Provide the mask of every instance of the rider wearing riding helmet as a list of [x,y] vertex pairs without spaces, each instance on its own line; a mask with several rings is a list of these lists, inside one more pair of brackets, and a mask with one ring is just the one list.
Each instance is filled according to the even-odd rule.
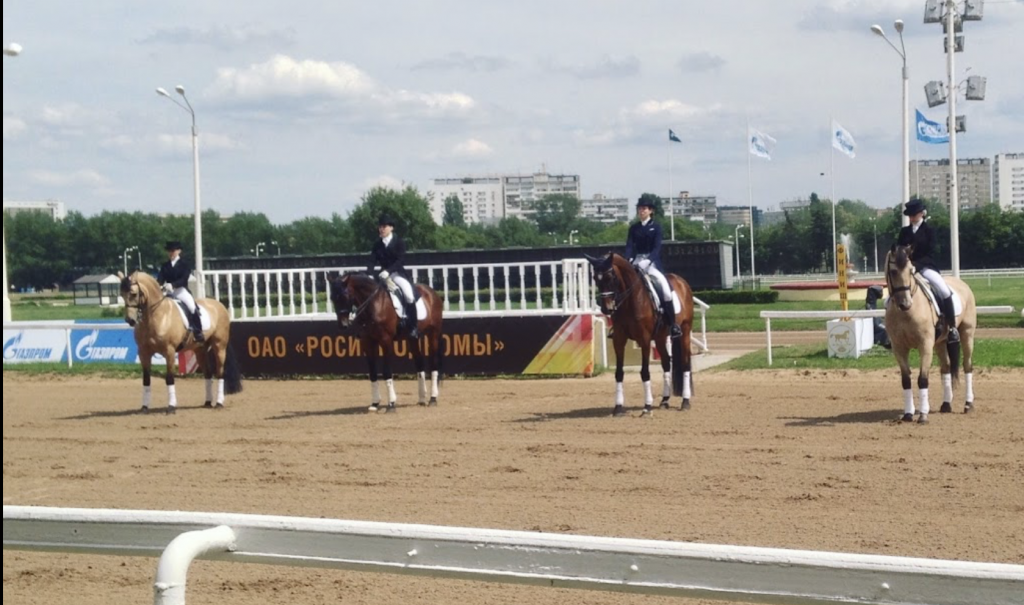
[[406,247],[403,239],[394,233],[395,221],[389,214],[381,214],[378,223],[378,231],[380,239],[376,241],[371,251],[371,256],[369,272],[373,272],[375,266],[380,266],[379,277],[383,280],[391,280],[397,288],[401,290],[405,304],[406,324],[409,328],[409,336],[413,338],[419,338],[417,315],[413,288],[411,282],[405,273],[403,262],[406,251]]
[[947,338],[947,343],[954,343],[960,340],[956,324],[956,316],[952,297],[953,293],[940,274],[933,258],[935,243],[935,234],[931,226],[925,221],[926,211],[924,204],[920,199],[912,198],[905,205],[904,215],[909,216],[909,225],[901,228],[898,238],[897,244],[901,246],[911,246],[910,259],[919,274],[926,278],[940,298],[939,305],[945,322],[949,330]]
[[672,336],[681,336],[681,330],[675,319],[675,314],[672,298],[672,290],[664,274],[660,256],[662,241],[662,230],[660,225],[652,219],[655,204],[647,197],[641,197],[636,205],[639,221],[631,226],[628,233],[625,256],[639,271],[646,274],[657,284],[662,296],[661,309],[664,323],[670,327]]
[[188,262],[181,258],[182,246],[179,241],[168,241],[165,246],[168,256],[168,261],[161,266],[158,275],[158,280],[167,296],[185,305],[188,311],[190,326],[194,335],[196,342],[203,342],[204,338],[201,321],[197,312],[198,308],[195,300],[188,287],[188,282],[192,274],[192,268]]

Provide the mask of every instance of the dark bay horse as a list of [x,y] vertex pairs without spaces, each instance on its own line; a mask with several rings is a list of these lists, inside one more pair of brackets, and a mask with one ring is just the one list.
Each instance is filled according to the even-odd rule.
[[[142,412],[147,414],[151,400],[151,377],[152,359],[155,354],[161,354],[167,362],[165,380],[168,390],[168,414],[175,413],[177,405],[175,385],[177,351],[194,351],[200,369],[206,380],[206,392],[205,407],[223,408],[225,394],[236,394],[242,391],[241,375],[229,342],[230,330],[230,314],[220,302],[210,299],[202,299],[195,301],[210,320],[208,329],[204,331],[205,342],[197,343],[188,324],[183,318],[176,301],[165,296],[156,280],[146,273],[136,272],[127,277],[121,276],[121,295],[125,304],[125,320],[133,328],[143,372],[143,389]],[[217,396],[214,404],[213,378],[217,378]]]
[[972,291],[962,280],[949,277],[944,278],[947,284],[959,297],[962,303],[962,312],[958,314],[958,327],[961,337],[960,343],[948,344],[946,326],[936,335],[936,326],[941,318],[924,291],[930,287],[927,281],[916,273],[910,260],[910,248],[894,246],[887,255],[885,263],[885,275],[890,298],[886,307],[885,324],[900,371],[904,395],[904,413],[902,420],[908,423],[914,419],[915,410],[909,361],[909,350],[917,348],[920,358],[918,377],[919,401],[919,423],[926,423],[930,409],[929,398],[929,373],[932,362],[933,350],[938,354],[943,385],[943,402],[939,412],[947,413],[952,411],[953,386],[958,383],[960,359],[962,349],[966,394],[965,413],[971,411],[974,402],[973,383],[973,359],[974,335],[977,324],[976,302]]
[[[409,337],[409,331],[396,312],[385,283],[361,272],[345,273],[331,282],[331,299],[341,329],[354,325],[360,338],[362,350],[367,357],[371,390],[370,411],[380,411],[381,397],[378,382],[377,359],[383,355],[383,375],[388,391],[388,401],[385,412],[395,412],[397,396],[394,388],[392,364],[396,344],[405,343],[413,356],[419,384],[419,405],[428,406],[437,405],[443,358],[442,343],[443,302],[433,289],[423,284],[414,284],[426,309],[425,315],[418,320],[417,327],[424,338],[414,339]],[[427,364],[431,375],[431,389],[429,402],[427,398],[426,375]]]
[[623,387],[625,346],[630,339],[640,346],[642,358],[641,378],[644,384],[645,400],[643,415],[650,416],[653,410],[649,363],[652,339],[660,356],[664,377],[661,408],[670,408],[670,395],[683,395],[681,409],[689,410],[692,387],[691,336],[694,312],[693,293],[688,283],[677,274],[665,274],[682,307],[675,318],[682,331],[682,336],[673,340],[673,350],[670,358],[667,343],[670,327],[661,321],[660,303],[653,300],[645,281],[628,260],[618,254],[612,253],[600,258],[587,257],[593,268],[602,312],[611,318],[613,329],[613,341],[616,357],[616,394],[613,416],[625,415]]

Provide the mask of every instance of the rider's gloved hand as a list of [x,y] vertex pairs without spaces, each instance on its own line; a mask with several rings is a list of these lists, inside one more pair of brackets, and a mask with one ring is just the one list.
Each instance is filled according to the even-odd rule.
[[380,280],[387,280],[390,275],[389,271],[383,270],[379,273]]
[[174,289],[173,285],[169,283],[165,283],[162,287],[163,291],[167,294],[171,294],[172,293]]

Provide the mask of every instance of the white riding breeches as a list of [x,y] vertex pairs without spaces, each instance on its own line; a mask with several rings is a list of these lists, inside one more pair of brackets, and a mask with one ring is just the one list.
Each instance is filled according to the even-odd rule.
[[672,300],[672,291],[666,278],[653,264],[649,259],[643,258],[636,261],[636,267],[651,278],[658,286],[662,294],[662,300],[667,302]]
[[918,271],[932,286],[935,291],[939,293],[940,296],[943,300],[952,296],[952,291],[938,272],[930,268],[926,268]]
[[169,296],[175,300],[184,304],[190,313],[194,314],[196,309],[196,303],[194,297],[187,288],[175,288]]
[[406,303],[411,304],[414,300],[414,294],[412,286],[408,279],[403,276],[395,274],[393,274],[388,277],[402,292],[403,297]]

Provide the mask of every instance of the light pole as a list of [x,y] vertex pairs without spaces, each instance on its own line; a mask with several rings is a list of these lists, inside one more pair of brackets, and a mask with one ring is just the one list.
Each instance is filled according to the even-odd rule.
[[276,241],[271,241],[270,244],[276,247],[277,251],[277,256],[280,257],[281,255],[281,249],[279,243]]
[[877,218],[872,220],[873,225],[874,237],[874,269],[875,273],[878,273],[878,248],[877,225]]
[[[881,26],[876,24],[871,26],[871,31],[882,38],[895,50],[902,60],[902,164],[901,171],[903,188],[902,192],[901,205],[910,199],[909,151],[909,101],[908,97],[909,83],[909,74],[907,66],[906,53],[903,35],[904,23],[900,18],[894,21],[894,28],[899,35],[900,45],[899,49],[887,37]],[[909,217],[903,216],[901,225],[905,226],[909,224]]]
[[[10,323],[12,319],[11,310],[11,304],[9,296],[9,292],[6,261],[7,261],[6,238],[6,226],[4,226],[3,241],[3,312],[2,319],[4,324]],[[20,55],[22,48],[19,44],[11,43],[3,48],[3,55],[6,57],[16,57]]]
[[139,256],[139,270],[141,270],[141,252],[138,246],[133,246],[124,249],[122,256],[123,263],[124,265],[123,269],[124,269],[123,273],[125,276],[129,275],[128,269],[127,260],[129,253],[133,251],[138,252]]
[[259,258],[262,249],[265,249],[266,243],[267,242],[259,242],[256,246],[254,250],[256,258]]
[[574,236],[578,234],[580,232],[577,230],[571,230],[569,234],[569,244],[570,246],[574,245]]
[[740,249],[739,244],[739,239],[744,236],[739,231],[744,225],[737,225],[735,230],[734,241],[735,245],[736,267],[736,275],[738,279],[741,275],[740,268],[740,257],[739,253]]
[[198,146],[198,134],[195,113],[186,95],[184,86],[178,85],[174,90],[184,99],[184,105],[171,96],[164,88],[156,88],[157,94],[167,98],[190,114],[192,121],[193,176],[194,180],[194,195],[195,271],[197,298],[205,298],[205,281],[203,275],[203,265],[201,211],[200,180]]

